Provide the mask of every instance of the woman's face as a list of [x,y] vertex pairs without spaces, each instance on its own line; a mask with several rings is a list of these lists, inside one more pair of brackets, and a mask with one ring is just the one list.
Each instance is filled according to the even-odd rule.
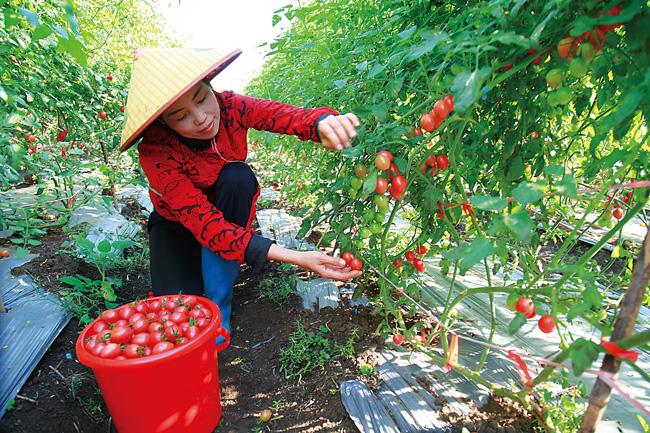
[[205,82],[201,81],[184,94],[167,109],[160,117],[166,125],[183,137],[197,139],[210,139],[214,137],[218,131],[220,119],[220,110],[217,99],[210,87]]

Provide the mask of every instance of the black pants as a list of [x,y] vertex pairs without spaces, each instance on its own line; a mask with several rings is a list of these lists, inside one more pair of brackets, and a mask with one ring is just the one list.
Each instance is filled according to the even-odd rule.
[[[148,223],[150,250],[150,262],[152,289],[155,296],[178,293],[199,295],[203,293],[203,283],[201,265],[201,245],[187,228],[178,222],[167,220],[154,210],[151,214]],[[214,186],[207,191],[208,198],[223,214],[226,221],[242,226],[247,226],[251,215],[254,197],[258,193],[259,185],[255,175],[249,166],[242,162],[234,162],[224,166]]]

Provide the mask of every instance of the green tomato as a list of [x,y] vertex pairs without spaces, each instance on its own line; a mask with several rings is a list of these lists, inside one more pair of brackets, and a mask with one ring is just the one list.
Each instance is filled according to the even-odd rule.
[[372,222],[375,217],[375,212],[371,209],[367,208],[363,210],[362,214],[362,218],[365,223],[369,223]]
[[580,54],[582,58],[585,62],[589,63],[595,58],[596,54],[595,49],[591,43],[582,43],[580,46]]
[[370,237],[372,233],[370,229],[366,227],[365,227],[359,231],[359,234],[361,238],[366,239]]
[[549,88],[554,89],[560,87],[563,81],[564,75],[562,70],[556,68],[549,71],[546,76],[546,81]]
[[521,294],[516,292],[513,292],[508,295],[506,302],[507,308],[511,311],[516,311],[516,304],[518,300],[521,296]]
[[347,190],[348,191],[348,195],[352,198],[356,198],[357,194],[357,190],[352,187]]
[[376,212],[374,215],[374,219],[377,223],[381,223],[380,224],[384,222],[386,214],[384,213],[386,212]]
[[350,184],[353,189],[357,190],[361,189],[362,185],[363,185],[363,181],[359,178],[355,176],[354,176],[350,178]]
[[556,91],[552,91],[554,92],[549,92],[547,99],[547,103],[548,102],[550,106],[556,106],[559,104]]
[[374,373],[374,368],[372,365],[365,363],[360,366],[360,371],[362,375],[367,376],[372,376]]
[[383,230],[383,228],[380,224],[374,223],[373,222],[370,226],[370,231],[375,234],[378,234],[382,232]]
[[566,105],[567,104],[571,101],[573,97],[572,92],[570,88],[565,86],[560,88],[556,91],[556,95],[558,104],[562,105]]
[[570,73],[575,77],[579,78],[583,77],[588,71],[588,66],[585,60],[579,57],[575,57],[570,61],[569,68]]
[[387,209],[388,207],[389,200],[387,196],[377,194],[373,199],[374,204],[379,208],[382,209]]

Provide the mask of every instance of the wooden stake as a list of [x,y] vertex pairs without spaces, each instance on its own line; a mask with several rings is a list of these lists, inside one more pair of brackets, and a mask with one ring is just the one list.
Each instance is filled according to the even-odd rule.
[[[614,342],[630,336],[633,331],[642,302],[644,294],[650,280],[650,230],[644,240],[639,256],[634,264],[632,278],[628,289],[623,297],[610,341]],[[584,416],[578,433],[593,433],[601,420],[610,398],[611,390],[610,386],[598,378],[595,383],[590,396],[589,405]],[[600,371],[616,375],[620,369],[621,361],[608,354],[604,358]]]

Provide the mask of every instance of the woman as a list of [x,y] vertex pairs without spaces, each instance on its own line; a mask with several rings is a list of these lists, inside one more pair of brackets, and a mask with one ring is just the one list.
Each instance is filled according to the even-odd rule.
[[354,114],[341,115],[328,108],[304,109],[272,101],[253,98],[229,92],[215,92],[208,83],[242,52],[236,51],[226,55],[209,50],[163,49],[142,49],[136,52],[125,113],[126,117],[120,150],[124,151],[142,137],[138,150],[140,163],[150,183],[150,195],[155,209],[148,222],[152,289],[155,295],[178,293],[206,295],[218,305],[222,314],[222,327],[230,331],[232,287],[242,263],[247,263],[257,272],[267,260],[292,263],[328,278],[348,281],[361,273],[346,266],[344,261],[317,251],[303,252],[286,249],[256,234],[250,226],[255,214],[255,205],[260,191],[255,175],[245,161],[247,153],[247,130],[251,128],[298,136],[304,140],[320,141],[327,149],[340,150],[351,145],[359,122]]

